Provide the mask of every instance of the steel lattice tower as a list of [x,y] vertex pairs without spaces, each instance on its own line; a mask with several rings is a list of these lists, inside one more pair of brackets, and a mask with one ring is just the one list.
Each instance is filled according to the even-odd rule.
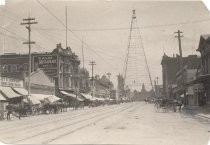
[[123,70],[124,72],[124,87],[129,86],[130,89],[135,90],[140,90],[143,83],[147,88],[154,90],[153,87],[151,76],[148,64],[147,59],[142,41],[142,39],[139,27],[138,26],[135,10],[132,11],[132,16],[130,30],[128,41],[127,52]]

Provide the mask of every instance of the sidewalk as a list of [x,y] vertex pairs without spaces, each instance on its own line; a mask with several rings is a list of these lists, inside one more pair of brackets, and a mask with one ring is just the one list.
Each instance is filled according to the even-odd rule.
[[192,108],[184,107],[182,110],[184,113],[189,114],[196,117],[204,119],[208,119],[210,122],[210,113],[206,114],[205,112],[204,114],[201,108],[193,108],[195,109]]
[[201,113],[197,114],[195,116],[203,118],[208,119],[210,120],[210,114],[206,114]]

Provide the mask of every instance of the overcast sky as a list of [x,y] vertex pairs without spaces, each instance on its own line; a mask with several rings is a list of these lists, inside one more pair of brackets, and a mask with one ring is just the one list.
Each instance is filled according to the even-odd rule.
[[[40,52],[51,51],[55,48],[57,43],[62,43],[62,46],[65,47],[65,28],[55,17],[51,16],[54,15],[65,24],[65,5],[68,9],[68,27],[74,32],[68,32],[68,44],[77,55],[82,59],[82,45],[81,41],[83,37],[84,43],[85,67],[90,71],[89,61],[93,59],[96,63],[95,70],[95,74],[103,75],[109,72],[112,74],[111,78],[116,86],[116,75],[123,72],[123,68],[128,42],[129,30],[132,14],[132,9],[136,10],[138,25],[141,29],[142,39],[153,81],[158,75],[159,79],[159,83],[162,83],[162,69],[160,64],[164,51],[168,56],[178,53],[178,43],[176,38],[174,38],[174,32],[180,29],[183,33],[184,36],[182,40],[183,54],[185,56],[192,54],[198,54],[196,50],[198,46],[199,39],[201,34],[206,34],[210,33],[210,17],[207,9],[202,2],[197,1],[187,2],[144,2],[136,1],[130,2],[126,1],[122,2],[113,2],[109,1],[105,2],[86,2],[66,1],[44,0],[40,0],[41,4],[36,0],[7,0],[6,5],[0,7],[0,42],[1,53],[3,53],[3,41],[5,37],[5,53],[9,53],[13,52],[20,53],[28,53],[28,47],[22,44],[22,37],[27,39],[27,31],[25,27],[20,24],[23,18],[27,18],[30,12],[30,17],[35,17],[38,24],[32,26],[32,40],[35,41],[38,46],[33,46],[32,52]],[[4,38],[4,31],[1,27],[4,27],[11,32],[5,31],[6,35]],[[44,7],[48,9],[47,11]],[[52,14],[49,13],[50,10]]]

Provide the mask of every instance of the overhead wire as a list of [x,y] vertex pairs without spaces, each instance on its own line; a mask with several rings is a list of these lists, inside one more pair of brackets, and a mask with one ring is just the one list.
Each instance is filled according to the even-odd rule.
[[[93,52],[105,61],[112,65],[115,65],[102,57],[104,56],[102,55],[90,47],[85,41],[81,40],[81,38],[74,33],[71,29],[67,28],[69,32],[70,31],[80,42],[84,42],[82,43],[87,46],[87,48]],[[66,25],[55,15],[54,14],[54,13],[50,11],[47,7],[38,0],[35,0],[49,13],[59,22],[61,23],[59,24],[62,24],[66,29]],[[105,53],[104,51],[103,53]]]

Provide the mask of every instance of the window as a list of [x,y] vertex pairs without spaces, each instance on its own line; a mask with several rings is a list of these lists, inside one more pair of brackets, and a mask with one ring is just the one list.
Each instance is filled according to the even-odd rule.
[[11,72],[11,65],[8,65],[8,72]]
[[12,66],[11,64],[11,72],[17,72],[18,71],[17,68],[17,64],[13,64]]
[[23,69],[24,71],[28,71],[29,69],[28,68],[28,64],[24,63],[26,64],[23,64]]

